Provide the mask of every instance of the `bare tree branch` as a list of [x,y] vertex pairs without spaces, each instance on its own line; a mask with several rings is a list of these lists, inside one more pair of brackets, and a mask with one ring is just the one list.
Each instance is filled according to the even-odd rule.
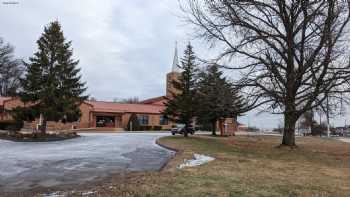
[[[301,115],[317,107],[322,106],[327,97],[333,99],[335,104],[341,98],[345,97],[349,91],[350,70],[349,61],[349,54],[344,52],[349,48],[347,40],[350,16],[349,0],[310,0],[306,1],[294,0],[281,1],[277,0],[184,0],[181,5],[184,12],[187,16],[188,22],[196,27],[197,36],[222,49],[222,53],[217,59],[217,64],[225,68],[240,71],[241,77],[236,83],[249,100],[252,108],[268,104],[270,109],[275,112],[277,110],[284,114],[285,122],[285,132],[282,144],[295,145],[294,136],[295,123]],[[245,61],[240,64],[231,60],[235,57],[245,58]]]

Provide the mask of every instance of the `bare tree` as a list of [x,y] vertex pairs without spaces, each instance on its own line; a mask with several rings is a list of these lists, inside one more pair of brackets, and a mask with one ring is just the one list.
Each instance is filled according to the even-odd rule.
[[136,104],[140,103],[140,101],[138,97],[130,97],[128,98],[115,98],[114,97],[113,102],[127,104]]
[[[302,114],[317,107],[328,98],[337,99],[340,93],[344,94],[349,91],[350,68],[349,63],[348,46],[347,33],[349,18],[349,0],[224,0],[186,0],[181,5],[190,23],[195,25],[197,35],[210,43],[212,47],[218,47],[223,49],[217,60],[223,67],[230,69],[239,69],[241,76],[237,83],[249,100],[251,109],[263,105],[275,113],[282,113],[284,117],[284,131],[282,145],[295,146],[295,126],[297,121]],[[229,65],[232,59],[240,60],[241,64]]]
[[19,88],[20,88],[20,79],[23,73],[23,65],[21,60],[15,59],[13,53],[14,53],[14,49],[11,45],[7,44],[5,44],[3,40],[0,37],[0,95],[3,96],[13,96],[17,93]]
[[122,98],[121,103],[130,104],[136,104],[140,103],[140,102],[138,97],[131,97],[129,98],[123,99]]
[[92,101],[96,101],[98,100],[94,97],[92,96],[87,100]]

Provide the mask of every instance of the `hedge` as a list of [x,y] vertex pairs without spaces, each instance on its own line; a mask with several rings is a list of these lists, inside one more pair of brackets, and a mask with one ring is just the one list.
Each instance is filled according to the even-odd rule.
[[0,130],[18,131],[22,129],[23,125],[23,122],[21,121],[0,121]]
[[140,131],[148,131],[152,130],[152,126],[148,126],[142,125],[138,128],[140,128]]
[[153,131],[161,131],[162,130],[162,126],[153,126]]

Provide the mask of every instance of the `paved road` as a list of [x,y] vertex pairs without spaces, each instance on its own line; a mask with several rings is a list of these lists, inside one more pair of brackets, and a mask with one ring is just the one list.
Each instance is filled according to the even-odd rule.
[[56,142],[42,143],[19,143],[0,140],[0,191],[18,191],[31,189],[37,187],[52,187],[76,184],[97,180],[106,177],[112,173],[130,171],[159,170],[175,153],[163,148],[155,144],[155,139],[169,134],[130,134],[124,133],[122,134],[82,134],[82,137],[70,140]]

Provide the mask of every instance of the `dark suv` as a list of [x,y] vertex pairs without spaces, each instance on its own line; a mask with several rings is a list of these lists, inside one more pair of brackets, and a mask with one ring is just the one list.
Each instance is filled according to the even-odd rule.
[[[173,126],[172,127],[171,131],[172,135],[179,134],[184,134],[185,128],[185,124],[177,124]],[[188,129],[188,133],[192,135],[195,133],[195,130],[193,126],[191,124]]]

